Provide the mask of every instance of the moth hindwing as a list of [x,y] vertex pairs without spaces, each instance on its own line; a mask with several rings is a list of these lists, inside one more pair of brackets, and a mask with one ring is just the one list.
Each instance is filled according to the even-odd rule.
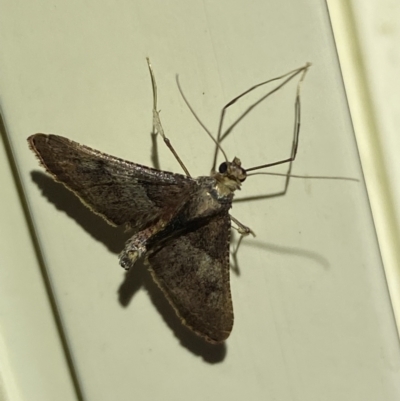
[[[187,174],[183,175],[159,170],[120,159],[56,135],[35,134],[28,138],[29,146],[36,154],[42,166],[53,176],[54,180],[63,184],[77,196],[85,205],[113,226],[126,225],[134,232],[119,257],[121,266],[130,269],[140,257],[144,257],[153,278],[185,325],[210,343],[220,343],[229,336],[233,325],[233,312],[229,279],[229,252],[231,221],[230,212],[234,191],[240,188],[246,177],[246,172],[241,166],[240,160],[235,157],[231,163],[225,158],[218,171],[213,170],[210,176],[192,178],[177,155],[177,159]],[[163,132],[156,105],[156,88],[153,72],[149,63],[153,86],[154,101],[153,114],[155,128],[162,136],[170,149],[176,154]],[[239,231],[244,234],[247,228],[234,220],[239,226]],[[307,66],[295,71],[296,75],[307,70]],[[219,133],[216,142],[219,149]]]

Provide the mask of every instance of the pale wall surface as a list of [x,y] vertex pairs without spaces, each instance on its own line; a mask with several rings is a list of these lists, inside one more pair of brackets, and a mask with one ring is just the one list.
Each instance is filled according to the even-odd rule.
[[[53,318],[38,262],[5,158],[1,158],[2,181],[8,188],[2,212],[1,285],[1,345],[4,397],[15,400],[55,400],[83,399],[88,400],[204,400],[332,400],[399,399],[399,347],[396,327],[339,67],[326,4],[309,0],[242,2],[142,2],[122,1],[117,3],[45,1],[1,1],[0,36],[2,41],[0,85],[1,101],[9,141],[17,163],[44,265],[58,310],[58,319]],[[91,215],[71,194],[45,176],[27,146],[26,137],[34,132],[56,133],[120,157],[151,166],[151,92],[145,57],[150,55],[158,79],[160,109],[165,129],[194,176],[208,174],[213,146],[188,111],[177,91],[174,74],[179,73],[183,88],[204,123],[215,131],[221,106],[249,86],[310,62],[314,64],[302,88],[302,127],[299,151],[293,174],[358,177],[361,182],[306,180],[292,180],[286,196],[234,204],[233,215],[256,231],[257,238],[247,238],[239,254],[240,275],[231,274],[236,326],[225,346],[209,346],[182,328],[142,267],[127,276],[118,265],[117,256],[127,236]],[[265,103],[262,111],[248,116],[223,145],[230,157],[239,156],[246,167],[285,158],[290,151],[295,84]],[[283,178],[257,176],[247,180],[239,197],[266,194],[282,189]],[[60,321],[71,359],[70,369],[77,378],[74,389],[55,321]],[[179,167],[160,142],[161,168],[179,173]]]

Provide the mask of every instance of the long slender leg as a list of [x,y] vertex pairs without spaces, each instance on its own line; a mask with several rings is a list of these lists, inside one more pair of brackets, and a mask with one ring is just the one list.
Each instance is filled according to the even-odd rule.
[[[286,176],[284,189],[280,192],[271,196],[284,195],[287,191],[289,183],[292,165],[297,153],[300,128],[300,87],[306,72],[310,65],[306,63],[306,66],[277,78],[265,82],[257,85],[249,89],[228,103],[222,110],[217,139],[219,144],[231,131],[236,124],[255,107],[267,97],[282,87],[290,80],[300,73],[303,72],[297,86],[295,105],[295,111],[294,130],[291,153],[289,158],[276,162],[247,169],[246,172],[285,163],[289,163],[288,170],[285,176]],[[225,132],[221,137],[222,123],[227,109],[242,97],[258,87],[269,82],[289,76],[289,77],[277,87],[265,95],[247,109]],[[238,266],[237,255],[241,244],[245,236],[249,234],[254,234],[251,229],[245,226],[236,219],[231,216],[232,221],[238,226],[237,230],[241,235],[234,250],[233,249],[232,255],[235,270],[238,271]],[[216,149],[214,164],[216,161],[216,157],[218,149]]]
[[[295,116],[294,133],[293,138],[291,155],[289,158],[270,163],[249,168],[246,169],[247,172],[270,167],[286,163],[290,163],[293,162],[297,154],[298,145],[299,139],[301,115],[300,104],[300,90],[301,84],[304,79],[306,71],[307,66],[302,69],[303,73],[297,86],[295,105]],[[290,168],[288,173],[290,173]]]
[[169,139],[165,136],[163,128],[161,122],[159,112],[157,109],[157,87],[155,77],[149,58],[146,58],[147,61],[152,83],[153,93],[153,132],[161,135],[166,145],[170,150],[188,177],[191,177],[190,173],[182,161],[173,147]]
[[[258,105],[268,97],[277,91],[285,85],[291,80],[299,74],[302,73],[299,84],[298,83],[297,97],[299,96],[299,92],[300,84],[303,80],[306,72],[311,64],[307,63],[305,66],[289,72],[283,75],[260,83],[250,88],[238,96],[233,99],[224,106],[221,112],[220,119],[217,136],[217,141],[219,145],[230,133],[237,124],[249,113]],[[287,77],[284,81],[254,103],[231,124],[229,128],[222,133],[222,128],[225,117],[226,112],[229,108],[231,106],[244,96],[256,89],[271,82],[285,78]],[[217,146],[215,150],[212,170],[215,170],[216,163],[219,147]]]
[[[296,157],[298,148],[300,130],[301,122],[301,112],[300,91],[301,85],[303,81],[308,68],[311,65],[307,64],[306,66],[298,70],[297,71],[296,76],[300,71],[302,74],[297,87],[295,103],[295,110],[294,129],[291,153],[289,157],[285,159],[270,163],[249,168],[245,169],[248,172],[278,165],[288,163],[288,169],[285,175],[286,177],[284,186],[283,190],[277,193],[271,194],[266,196],[264,195],[254,197],[250,197],[235,199],[235,202],[238,202],[246,200],[251,200],[267,198],[285,195],[288,189],[290,178],[291,176],[292,164]],[[294,76],[292,75],[287,79],[290,79]],[[248,176],[252,176],[251,172]]]
[[[299,139],[300,127],[300,88],[301,80],[298,85],[295,104],[295,111],[294,132],[290,157],[279,161],[247,169],[246,170],[247,172],[264,168],[270,167],[281,164],[288,163],[288,169],[285,175],[285,182],[283,190],[273,194],[250,197],[235,199],[234,202],[240,202],[246,200],[254,200],[259,199],[276,197],[285,195],[287,192],[290,180],[293,161],[295,160],[297,153]],[[252,176],[251,172],[248,176]]]
[[232,221],[238,226],[236,227],[231,227],[238,231],[240,235],[240,237],[235,248],[232,252],[232,256],[233,262],[234,262],[233,267],[236,272],[238,272],[238,263],[237,256],[239,248],[242,242],[244,237],[248,236],[250,234],[254,236],[252,237],[255,237],[255,233],[248,227],[244,225],[234,217],[230,216]]

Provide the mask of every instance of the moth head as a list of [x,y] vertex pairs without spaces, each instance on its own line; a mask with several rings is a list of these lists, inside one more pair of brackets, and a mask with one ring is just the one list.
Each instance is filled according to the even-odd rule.
[[231,191],[233,191],[240,188],[242,182],[246,179],[247,175],[246,170],[241,167],[241,161],[236,156],[231,163],[226,161],[220,164],[218,173],[215,173],[214,177],[216,178],[219,183],[225,186]]

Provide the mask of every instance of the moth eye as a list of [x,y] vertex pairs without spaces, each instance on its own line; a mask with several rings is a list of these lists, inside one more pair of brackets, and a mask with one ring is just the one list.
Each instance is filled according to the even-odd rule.
[[225,162],[224,162],[220,164],[219,168],[219,172],[223,174],[224,173],[227,171],[228,167],[227,163]]

